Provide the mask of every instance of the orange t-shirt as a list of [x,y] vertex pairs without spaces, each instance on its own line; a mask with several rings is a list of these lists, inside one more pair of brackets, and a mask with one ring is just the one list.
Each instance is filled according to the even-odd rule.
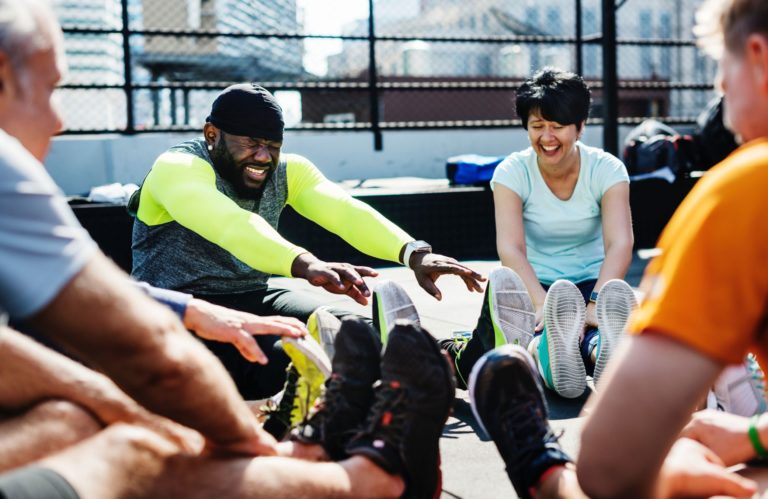
[[740,363],[748,351],[755,353],[761,366],[768,366],[768,337],[766,333],[768,305],[768,139],[759,139],[741,147],[703,177],[680,206],[661,235],[659,242],[660,255],[648,264],[641,287],[646,293],[646,299],[630,320],[629,331],[634,334],[651,332],[675,339],[719,362]]

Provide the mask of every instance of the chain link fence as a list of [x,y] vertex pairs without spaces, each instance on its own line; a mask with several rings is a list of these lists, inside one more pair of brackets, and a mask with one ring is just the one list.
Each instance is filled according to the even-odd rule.
[[[691,32],[698,0],[617,0],[614,7],[617,38],[605,41],[601,34],[606,1],[602,0],[259,0],[55,0],[54,5],[65,32],[69,77],[59,91],[67,133],[128,133],[200,129],[215,94],[233,82],[256,81],[273,91],[285,109],[288,130],[361,130],[380,135],[381,130],[432,128],[476,128],[509,127],[519,124],[514,111],[514,91],[536,69],[549,65],[582,73],[593,89],[592,123],[605,123],[632,124],[651,116],[671,124],[691,124],[712,97],[716,64],[697,50]],[[616,79],[605,78],[603,52],[615,46]],[[604,97],[609,92],[618,92],[617,109],[605,109]]]

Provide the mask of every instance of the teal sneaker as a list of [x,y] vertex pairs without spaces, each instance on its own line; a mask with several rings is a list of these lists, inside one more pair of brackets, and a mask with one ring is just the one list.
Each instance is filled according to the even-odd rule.
[[579,339],[584,329],[586,310],[583,296],[575,284],[565,280],[559,280],[551,285],[545,299],[544,308],[544,318],[545,328],[538,349],[538,360],[541,373],[546,385],[564,398],[575,398],[581,396],[586,388],[586,373],[579,349]]
[[723,370],[713,386],[708,402],[706,407],[748,417],[765,412],[768,407],[765,392],[766,387],[765,376],[754,355],[749,353],[742,364],[728,366]]
[[637,306],[637,301],[633,290],[625,281],[618,279],[612,279],[604,284],[600,290],[596,304],[596,312],[599,332],[597,346],[597,353],[593,378],[596,388],[610,357],[621,339],[630,315]]
[[374,327],[380,332],[382,345],[386,345],[389,332],[392,328],[398,319],[404,320],[417,326],[421,325],[418,313],[415,306],[405,290],[398,284],[389,280],[383,280],[375,285],[373,292],[372,313]]

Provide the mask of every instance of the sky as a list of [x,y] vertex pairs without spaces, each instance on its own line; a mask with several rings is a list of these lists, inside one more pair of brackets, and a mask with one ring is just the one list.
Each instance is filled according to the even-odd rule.
[[[336,35],[341,34],[342,26],[356,19],[367,18],[368,14],[368,0],[298,0],[297,6],[304,11],[305,27],[305,33],[310,34]],[[313,40],[305,40],[306,53],[305,58],[305,69],[319,75],[323,75],[327,72],[325,57],[341,51],[341,40]]]

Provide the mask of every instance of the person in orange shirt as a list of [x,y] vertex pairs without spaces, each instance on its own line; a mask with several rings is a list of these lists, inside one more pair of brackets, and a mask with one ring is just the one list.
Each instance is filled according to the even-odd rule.
[[725,95],[725,120],[743,145],[706,174],[678,209],[659,240],[660,255],[648,266],[641,287],[647,299],[629,321],[630,334],[608,366],[599,392],[589,402],[576,468],[562,451],[546,420],[546,410],[535,368],[526,352],[510,345],[491,352],[479,361],[470,379],[470,392],[475,413],[500,450],[513,484],[520,496],[603,497],[750,496],[758,489],[756,482],[725,469],[729,466],[768,456],[768,418],[757,416],[750,418],[710,410],[690,417],[725,366],[741,362],[750,350],[764,366],[768,358],[768,229],[764,214],[768,213],[768,62],[768,3],[764,0],[707,0],[698,10],[696,32],[701,47],[720,60],[719,85]]

